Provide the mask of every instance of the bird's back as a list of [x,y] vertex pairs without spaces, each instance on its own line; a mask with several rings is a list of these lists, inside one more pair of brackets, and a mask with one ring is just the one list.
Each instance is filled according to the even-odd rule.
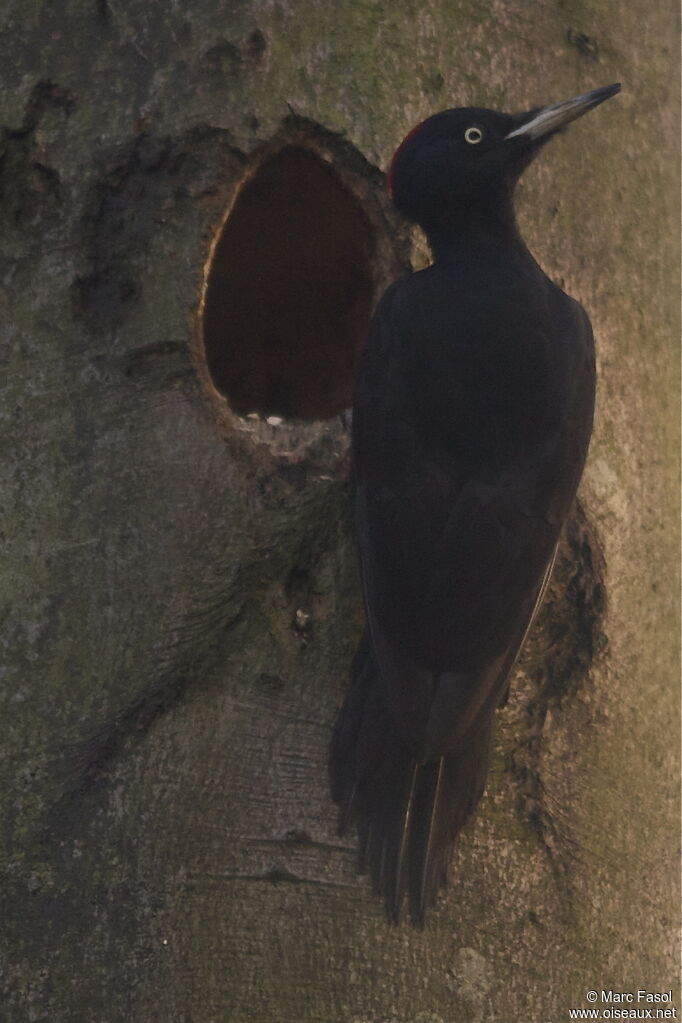
[[452,842],[483,794],[493,716],[547,578],[561,526],[570,506],[584,462],[592,422],[594,370],[591,329],[583,310],[550,282],[529,257],[501,264],[480,254],[466,262],[435,266],[397,282],[385,295],[375,315],[359,372],[353,420],[353,451],[357,522],[368,625],[355,662],[353,687],[337,722],[330,761],[333,795],[343,808],[343,820],[359,817],[363,859],[395,920],[405,891],[409,891],[413,916],[419,921],[445,879]]
[[[356,476],[358,529],[367,603],[374,640],[430,671],[482,672],[512,643],[555,546],[582,469],[592,421],[594,374],[591,331],[582,309],[556,288],[528,258],[498,274],[497,265],[435,266],[396,283],[376,313],[359,376],[354,416],[354,461]],[[415,719],[411,692],[407,739],[416,742],[414,731],[422,725],[426,709]],[[395,700],[395,686],[386,678],[389,700]],[[462,713],[457,700],[452,713]]]

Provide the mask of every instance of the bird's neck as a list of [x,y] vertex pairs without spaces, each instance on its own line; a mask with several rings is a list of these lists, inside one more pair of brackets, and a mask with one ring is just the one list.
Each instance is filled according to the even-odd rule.
[[497,262],[500,258],[505,259],[513,258],[518,261],[536,266],[536,262],[519,233],[489,231],[484,228],[459,232],[448,236],[426,234],[432,252],[433,262],[440,265],[454,264],[461,265],[473,260],[482,261]]
[[475,252],[482,254],[505,252],[533,260],[518,230],[513,205],[513,189],[509,187],[480,197],[475,195],[441,208],[437,222],[423,225],[436,263],[459,262],[469,254]]

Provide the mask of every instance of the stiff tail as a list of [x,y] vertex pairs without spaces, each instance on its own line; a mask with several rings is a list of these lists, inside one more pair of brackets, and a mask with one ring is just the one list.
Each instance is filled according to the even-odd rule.
[[399,736],[384,700],[367,635],[364,636],[356,656],[351,689],[339,714],[332,739],[329,766],[332,796],[340,807],[340,831],[344,831],[354,819],[358,824],[360,839],[360,869],[369,871],[376,892],[384,898],[388,919],[397,923],[403,902],[407,895],[413,922],[420,924],[446,880],[454,840],[483,795],[488,766],[492,712],[487,714],[484,721],[459,750],[434,761],[418,765]]

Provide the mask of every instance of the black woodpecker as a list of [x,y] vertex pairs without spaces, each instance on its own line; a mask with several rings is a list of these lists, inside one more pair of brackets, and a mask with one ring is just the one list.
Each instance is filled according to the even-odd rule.
[[387,178],[396,209],[425,229],[434,264],[393,284],[378,303],[362,358],[354,400],[352,446],[357,525],[367,625],[353,664],[351,688],[336,722],[330,752],[331,795],[340,806],[341,831],[355,819],[360,829],[361,869],[369,870],[376,892],[384,898],[389,919],[397,922],[406,895],[413,921],[420,924],[446,878],[453,842],[484,793],[494,711],[506,698],[512,669],[547,587],[562,526],[571,507],[584,465],[592,427],[595,386],[594,342],[589,320],[583,308],[546,277],[524,243],[515,225],[513,194],[516,181],[548,139],[573,120],[620,91],[617,83],[557,104],[512,115],[476,108],[450,109],[430,117],[409,133],[396,152]]

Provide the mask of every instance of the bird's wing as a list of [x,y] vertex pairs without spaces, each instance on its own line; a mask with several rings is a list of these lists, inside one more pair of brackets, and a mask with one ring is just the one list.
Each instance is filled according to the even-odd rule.
[[425,517],[431,508],[438,512],[448,500],[442,493],[436,499],[414,478],[401,480],[393,511],[388,500],[377,506],[369,492],[359,489],[357,506],[360,525],[363,579],[369,625],[381,677],[388,689],[390,704],[407,730],[411,746],[425,754],[446,751],[465,735],[483,710],[494,707],[530,621],[543,578],[555,546],[557,530],[542,520],[524,522],[522,529],[510,529],[509,520],[523,515],[523,509],[508,494],[466,483],[452,502],[448,525],[434,533]]
[[[376,659],[389,702],[406,742],[420,757],[438,755],[454,747],[483,711],[497,703],[535,607],[565,513],[560,491],[572,489],[572,482],[553,476],[547,467],[562,461],[559,441],[542,419],[547,403],[535,381],[526,394],[526,379],[495,378],[496,366],[487,367],[485,385],[492,393],[500,386],[500,419],[491,433],[490,415],[499,414],[489,394],[471,394],[479,385],[476,378],[487,337],[471,339],[472,323],[489,327],[485,315],[461,315],[468,325],[467,347],[449,380],[423,384],[424,362],[446,342],[433,336],[434,310],[409,302],[410,316],[400,315],[400,304],[390,290],[375,318],[365,353],[354,408],[353,439],[357,518],[367,613]],[[447,386],[453,411],[444,429],[434,423],[429,404],[438,405],[438,387]],[[535,343],[539,360],[552,347],[540,337]],[[562,409],[548,412],[547,424],[561,421]],[[486,434],[480,453],[475,448],[479,430]],[[451,430],[453,444],[443,443],[443,429]],[[520,439],[516,450],[509,436],[516,430]],[[479,365],[471,364],[470,352],[475,350]],[[522,372],[527,349],[518,355]],[[535,429],[538,440],[524,441]],[[565,402],[564,394],[555,394],[557,403]],[[445,376],[451,363],[442,361]]]

